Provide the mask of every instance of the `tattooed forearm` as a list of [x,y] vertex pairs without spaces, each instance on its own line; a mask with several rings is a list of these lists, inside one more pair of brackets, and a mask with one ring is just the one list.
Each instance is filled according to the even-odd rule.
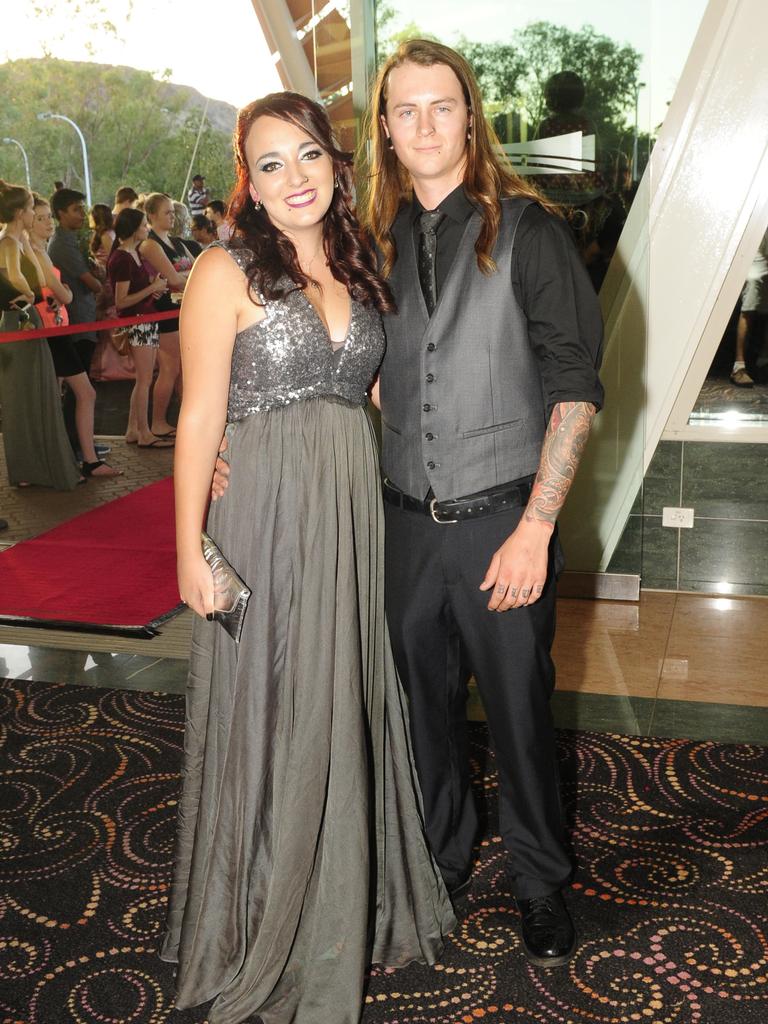
[[548,522],[554,524],[563,505],[572,482],[588,437],[591,423],[596,411],[592,404],[584,402],[563,402],[555,406],[546,431],[539,467],[525,514],[526,520]]

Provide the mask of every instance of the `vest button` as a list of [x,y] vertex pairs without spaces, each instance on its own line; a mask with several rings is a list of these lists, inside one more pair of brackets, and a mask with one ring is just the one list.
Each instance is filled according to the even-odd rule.
[[428,402],[423,405],[423,410],[424,412],[428,412],[431,410],[431,406]]
[[435,465],[434,461],[428,461],[427,463],[427,467],[430,471],[435,469]]
[[427,432],[425,435],[426,440],[431,441],[434,439],[434,434],[431,432]]
[[435,351],[436,346],[433,342],[431,342],[426,345],[427,351],[431,352]]
[[426,382],[431,383],[434,381],[434,374],[430,373],[429,372],[426,376]]

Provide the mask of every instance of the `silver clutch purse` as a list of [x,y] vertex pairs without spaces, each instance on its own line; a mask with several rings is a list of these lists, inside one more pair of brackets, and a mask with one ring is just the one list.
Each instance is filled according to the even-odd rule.
[[237,643],[240,639],[244,617],[251,591],[224,557],[218,547],[206,532],[201,531],[202,553],[212,572],[214,585],[214,613],[207,615],[208,620],[217,620]]

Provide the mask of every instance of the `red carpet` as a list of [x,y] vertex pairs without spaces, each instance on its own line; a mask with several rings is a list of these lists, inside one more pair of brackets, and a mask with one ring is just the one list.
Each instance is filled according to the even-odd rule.
[[180,607],[176,579],[173,486],[169,477],[79,516],[31,540],[19,543],[0,553],[0,624],[7,624],[88,631],[120,635],[152,637],[158,633],[155,627]]

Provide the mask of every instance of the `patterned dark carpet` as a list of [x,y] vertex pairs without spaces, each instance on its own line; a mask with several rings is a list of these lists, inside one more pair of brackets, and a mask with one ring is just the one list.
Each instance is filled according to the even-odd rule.
[[[624,1024],[766,1024],[768,1017],[768,754],[766,748],[585,733],[561,733],[560,753],[564,795],[579,867],[570,900],[581,938],[580,952],[570,966],[545,973],[529,967],[520,953],[516,911],[504,881],[504,856],[493,818],[495,781],[484,728],[473,727],[477,787],[486,808],[487,824],[465,916],[436,970],[415,966],[396,972],[373,970],[363,1024]],[[171,968],[155,957],[171,863],[183,721],[181,697],[7,681],[0,684],[0,1022],[16,1024],[202,1024],[206,1012],[174,1012]]]

